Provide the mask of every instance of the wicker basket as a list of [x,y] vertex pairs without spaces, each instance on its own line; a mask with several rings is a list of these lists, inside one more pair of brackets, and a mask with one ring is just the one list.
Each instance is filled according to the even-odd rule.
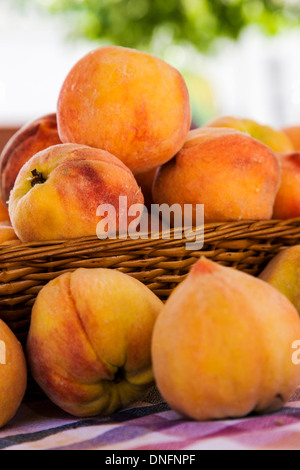
[[[245,221],[205,224],[204,229],[204,244],[201,250],[192,251],[185,248],[188,240],[182,230],[172,230],[170,239],[165,239],[162,232],[154,238],[115,240],[100,240],[96,237],[89,237],[80,239],[22,244],[0,248],[0,318],[7,323],[23,345],[25,344],[29,326],[32,306],[39,291],[46,283],[64,272],[74,270],[80,267],[89,268],[103,267],[117,269],[140,280],[162,299],[166,300],[172,291],[186,276],[193,265],[200,257],[205,256],[214,261],[257,276],[273,256],[286,247],[300,243],[300,219],[259,221]],[[28,388],[25,399],[30,400],[42,396],[42,393],[29,375]]]

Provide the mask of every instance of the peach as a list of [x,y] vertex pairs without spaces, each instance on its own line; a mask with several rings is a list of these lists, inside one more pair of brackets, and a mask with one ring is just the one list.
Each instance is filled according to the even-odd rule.
[[1,222],[0,225],[0,245],[6,245],[19,244],[20,242],[13,228],[10,223],[10,221],[5,221],[7,222]]
[[284,294],[292,303],[295,307],[300,315],[300,286],[299,282],[300,276],[300,245],[296,245],[284,249],[271,259],[259,276],[263,280],[267,282]]
[[65,273],[47,284],[38,295],[32,311],[31,322],[26,346],[28,362],[33,376],[49,398],[58,406],[69,413],[78,416],[108,415],[142,398],[154,383],[151,358],[151,339],[154,324],[163,306],[162,301],[141,282],[128,275],[112,269],[84,269],[80,268],[71,273]]
[[10,421],[15,415],[21,404],[27,388],[27,366],[24,351],[19,341],[9,327],[0,319],[0,427],[2,427]]
[[292,126],[288,126],[283,128],[282,131],[285,133],[292,143],[294,148],[294,150],[300,151],[300,125],[296,125]]
[[173,157],[183,145],[191,123],[191,110],[189,96],[186,84],[181,74],[166,62],[152,55],[132,49],[116,46],[97,48],[79,60],[68,74],[62,86],[59,96],[57,109],[58,127],[60,137],[63,143],[78,143],[106,150],[122,160],[135,174],[145,172],[160,165]]
[[291,397],[300,382],[300,366],[292,362],[292,346],[295,340],[300,340],[300,318],[295,308],[285,296],[269,284],[255,277],[232,268],[222,266],[203,258],[197,262],[185,280],[176,288],[168,299],[155,324],[152,337],[152,360],[154,375],[158,389],[163,397],[173,409],[185,416],[197,420],[206,420],[245,417],[252,412],[265,413],[277,410]]
[[273,212],[273,219],[285,219],[297,217],[300,217],[300,152],[293,152],[295,153],[282,154],[278,155],[281,165],[281,183],[275,200]]
[[53,145],[61,144],[57,128],[56,114],[49,114],[26,124],[13,135],[4,148],[1,154],[0,161],[0,188],[2,201],[7,204],[12,189],[17,176],[23,165],[34,155],[38,152]]
[[9,220],[9,215],[7,205],[3,203],[1,199],[0,200],[0,222]]
[[119,213],[119,200],[121,196],[126,198],[128,208],[134,204],[143,204],[143,196],[131,171],[117,158],[103,150],[76,144],[60,144],[39,152],[23,166],[17,178],[9,199],[9,212],[12,225],[19,239],[23,242],[57,239],[66,239],[87,236],[105,235],[105,226],[102,232],[98,234],[98,224],[109,216],[105,217],[105,213],[98,213],[98,206],[108,205],[115,209],[115,220],[108,218],[108,233],[115,222],[116,233],[126,231],[128,226],[134,217]]
[[268,219],[272,218],[274,200],[280,185],[280,165],[277,157],[270,148],[248,135],[234,129],[206,127],[190,131],[183,147],[173,159],[159,168],[153,184],[153,199],[156,204],[180,204],[184,212],[184,204],[191,204],[193,208],[193,224],[196,224],[196,204],[204,204],[205,222],[228,221],[246,219]]
[[284,152],[288,152],[294,150],[293,145],[288,136],[281,130],[273,128],[269,126],[263,125],[253,120],[249,119],[238,118],[230,116],[222,116],[216,118],[209,122],[206,126],[213,127],[227,127],[236,129],[242,132],[248,133],[254,138],[255,138],[271,148],[275,152],[281,153]]

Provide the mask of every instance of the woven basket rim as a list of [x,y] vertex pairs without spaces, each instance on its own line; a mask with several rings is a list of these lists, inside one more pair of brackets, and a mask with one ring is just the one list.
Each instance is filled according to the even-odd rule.
[[[168,240],[168,239],[175,240],[177,236],[180,240],[185,241],[189,240],[189,235],[204,233],[204,237],[213,232],[222,235],[233,237],[241,235],[247,235],[247,237],[262,237],[270,235],[283,235],[294,229],[297,230],[300,226],[300,217],[287,219],[253,220],[244,220],[224,222],[214,222],[196,226],[171,228],[170,230],[161,230],[153,234],[149,231],[139,233],[136,238],[130,237],[125,238],[123,237],[100,239],[97,235],[66,239],[48,240],[36,241],[0,246],[0,259],[3,254],[8,253],[17,253],[25,249],[32,249],[62,245],[71,247],[83,243],[96,241],[107,246],[112,246],[121,245],[139,242],[142,245],[153,242]],[[170,238],[165,238],[167,234]]]

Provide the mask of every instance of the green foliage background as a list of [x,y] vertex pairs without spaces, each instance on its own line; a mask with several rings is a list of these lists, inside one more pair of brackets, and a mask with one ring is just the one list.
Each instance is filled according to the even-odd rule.
[[182,73],[187,83],[190,93],[193,112],[193,121],[199,126],[219,114],[212,86],[197,62],[199,57],[217,51],[222,38],[236,41],[248,26],[254,25],[267,35],[274,35],[300,26],[300,0],[0,0],[0,4],[6,2],[24,10],[34,10],[46,15],[62,19],[70,40],[83,39],[91,43],[91,48],[106,44],[114,44],[150,52],[172,63],[176,58],[184,57],[184,63],[173,63]]
[[286,28],[300,25],[300,0],[12,0],[24,5],[36,4],[40,9],[58,14],[64,14],[70,22],[72,34],[92,40],[107,40],[108,42],[134,48],[151,49],[152,40],[158,31],[163,31],[167,32],[173,43],[187,43],[191,44],[201,51],[206,53],[214,44],[216,39],[222,37],[237,39],[245,27],[251,24],[258,24],[266,34],[275,34]]

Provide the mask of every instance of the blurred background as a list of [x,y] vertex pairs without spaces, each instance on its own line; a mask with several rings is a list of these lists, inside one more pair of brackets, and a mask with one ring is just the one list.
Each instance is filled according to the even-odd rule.
[[300,123],[300,0],[73,0],[0,0],[0,150],[11,134],[23,124],[38,117],[55,111],[58,94],[64,78],[75,63],[89,51],[102,45],[113,44],[136,48],[157,55],[178,69],[185,77],[190,93],[194,124],[201,125],[218,115],[231,115],[250,118],[277,128]]

